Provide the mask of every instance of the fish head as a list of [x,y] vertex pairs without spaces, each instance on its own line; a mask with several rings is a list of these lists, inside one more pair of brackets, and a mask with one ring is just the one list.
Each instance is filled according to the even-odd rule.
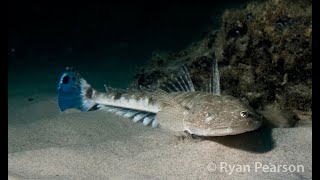
[[185,117],[184,121],[185,125],[185,129],[191,134],[202,136],[220,136],[240,134],[245,132],[252,131],[258,129],[262,125],[263,117],[259,114],[250,106],[231,96],[219,96],[211,95],[213,96],[208,96],[204,99],[200,100],[187,112],[185,112]]

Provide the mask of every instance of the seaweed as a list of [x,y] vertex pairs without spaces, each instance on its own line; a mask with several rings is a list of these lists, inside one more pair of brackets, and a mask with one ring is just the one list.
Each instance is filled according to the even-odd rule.
[[[143,67],[144,71],[139,71],[132,86],[137,86],[142,85],[146,86],[155,84],[158,79],[162,79],[169,75],[179,68],[184,63],[188,69],[196,89],[200,90],[205,88],[205,83],[208,80],[213,59],[217,60],[219,64],[221,89],[222,94],[228,94],[246,100],[253,107],[262,112],[267,111],[269,114],[273,110],[277,113],[282,112],[288,123],[279,123],[282,124],[288,124],[288,127],[294,126],[299,119],[299,115],[294,115],[298,112],[305,114],[310,114],[309,119],[311,123],[312,110],[312,1],[291,0],[267,0],[269,1],[250,2],[244,9],[229,9],[224,12],[222,16],[222,23],[219,29],[214,29],[205,34],[201,40],[192,44],[187,48],[178,52],[163,54],[158,54],[152,58],[147,66]],[[275,108],[266,108],[271,106]]]

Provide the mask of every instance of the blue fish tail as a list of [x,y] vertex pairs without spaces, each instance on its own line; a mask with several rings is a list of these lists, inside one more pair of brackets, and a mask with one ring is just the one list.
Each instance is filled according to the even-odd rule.
[[92,89],[91,85],[87,83],[85,79],[83,79],[79,73],[72,67],[67,67],[65,71],[60,78],[60,79],[58,87],[58,103],[60,110],[61,111],[62,111],[73,108],[81,110],[82,112],[87,111],[88,111],[97,104],[92,99],[91,100],[94,89]]

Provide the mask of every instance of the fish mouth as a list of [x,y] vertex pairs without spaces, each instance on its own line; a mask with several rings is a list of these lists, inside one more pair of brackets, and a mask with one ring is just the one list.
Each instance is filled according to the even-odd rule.
[[234,135],[241,134],[246,132],[253,131],[257,129],[262,126],[262,121],[252,121],[254,122],[250,123],[250,126],[241,126],[241,125],[229,127],[225,126],[212,129],[208,129],[192,128],[187,128],[186,130],[191,134],[193,134],[199,136],[207,136],[205,137],[212,136],[221,136]]

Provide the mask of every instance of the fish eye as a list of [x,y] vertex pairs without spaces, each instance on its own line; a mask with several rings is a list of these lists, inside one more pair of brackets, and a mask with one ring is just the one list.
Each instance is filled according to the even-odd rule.
[[241,117],[248,117],[248,112],[244,111],[241,111],[240,114]]

